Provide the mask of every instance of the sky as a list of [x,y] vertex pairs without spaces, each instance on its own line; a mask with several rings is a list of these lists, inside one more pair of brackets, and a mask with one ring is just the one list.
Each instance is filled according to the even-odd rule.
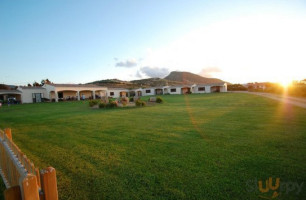
[[111,1],[95,0],[48,0],[40,1],[36,0],[20,1],[0,0],[0,83],[19,85],[24,85],[47,78],[55,83],[86,83],[97,80],[117,78],[123,80],[132,80],[153,77],[163,78],[172,71],[187,71],[207,77],[219,78],[232,83],[262,82],[264,81],[279,82],[306,79],[306,0],[268,0],[228,1],[216,0],[212,1],[198,0],[189,1],[185,0],[115,0]]

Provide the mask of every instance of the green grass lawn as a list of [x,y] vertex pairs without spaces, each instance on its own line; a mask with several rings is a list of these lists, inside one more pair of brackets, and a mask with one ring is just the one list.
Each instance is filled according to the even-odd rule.
[[[260,192],[250,183],[260,180],[265,180],[269,177],[280,178],[283,185],[280,199],[306,199],[306,182],[299,194],[294,190],[286,194],[285,183],[294,182],[300,184],[306,181],[306,109],[288,105],[263,97],[246,94],[228,93],[224,94],[182,95],[165,95],[163,104],[141,108],[94,109],[88,108],[88,102],[68,102],[18,105],[0,108],[0,128],[11,127],[14,141],[29,158],[39,167],[53,166],[57,171],[59,199],[188,199],[259,199]],[[5,189],[1,182],[1,191]]]

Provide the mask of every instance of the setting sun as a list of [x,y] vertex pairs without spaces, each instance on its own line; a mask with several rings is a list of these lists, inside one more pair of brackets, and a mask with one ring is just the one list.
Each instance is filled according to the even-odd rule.
[[278,83],[285,88],[288,88],[292,83],[292,81],[290,80],[283,80]]

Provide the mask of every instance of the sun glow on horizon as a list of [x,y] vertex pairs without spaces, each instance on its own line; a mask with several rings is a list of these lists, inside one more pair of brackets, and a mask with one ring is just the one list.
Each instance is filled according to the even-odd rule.
[[[280,82],[283,86],[287,86],[293,80],[302,80],[306,72],[306,60],[303,54],[306,50],[306,26],[301,26],[306,23],[306,18],[289,17],[285,15],[281,15],[263,14],[264,15],[249,16],[234,18],[215,23],[192,31],[188,34],[159,49],[153,49],[143,62],[147,66],[167,66],[172,70],[183,71],[187,69],[193,73],[205,72],[201,76],[219,78],[231,82],[238,82],[242,83],[249,82],[263,82],[267,81],[272,82]],[[215,69],[215,71],[209,71],[209,69]]]
[[294,81],[290,80],[283,80],[278,83],[282,86],[282,87],[287,88],[291,85],[292,85],[292,82]]

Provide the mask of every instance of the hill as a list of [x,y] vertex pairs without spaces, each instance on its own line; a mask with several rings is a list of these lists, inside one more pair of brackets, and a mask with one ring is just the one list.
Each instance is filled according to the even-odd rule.
[[124,81],[116,79],[110,79],[95,81],[87,84],[94,84],[111,88],[113,87],[128,88],[150,87],[163,86],[167,85],[172,86],[172,85],[193,84],[203,84],[216,83],[225,82],[221,80],[214,78],[207,78],[188,72],[180,72],[174,71],[164,78],[151,78],[136,80],[128,81]]
[[182,72],[174,71],[169,74],[169,75],[164,78],[165,79],[169,81],[182,82],[180,83],[187,84],[195,84],[193,83],[199,84],[216,83],[225,82],[221,80],[216,78],[206,78],[199,75],[194,74],[189,72]]
[[160,78],[147,78],[149,79],[145,79],[135,80],[131,81],[132,83],[143,86],[149,86],[154,87],[159,86],[172,85],[176,85],[181,84],[181,82],[173,81]]

